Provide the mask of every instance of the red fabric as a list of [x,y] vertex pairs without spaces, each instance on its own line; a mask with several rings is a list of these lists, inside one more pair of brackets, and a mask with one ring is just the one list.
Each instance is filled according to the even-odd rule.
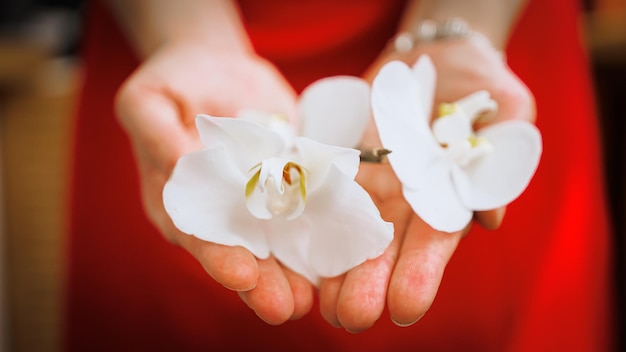
[[[511,66],[531,88],[537,99],[538,123],[544,138],[544,155],[538,171],[528,190],[510,206],[502,229],[495,233],[476,228],[461,243],[448,267],[437,298],[428,314],[412,328],[398,328],[384,315],[376,325],[365,333],[355,335],[329,326],[320,317],[316,306],[306,318],[276,327],[265,325],[233,294],[214,282],[186,252],[167,243],[147,221],[141,208],[138,180],[129,142],[113,117],[112,101],[116,89],[138,63],[105,9],[95,4],[86,26],[84,87],[78,112],[73,173],[65,329],[65,348],[69,351],[168,351],[245,350],[306,351],[411,351],[603,351],[611,348],[611,316],[609,230],[607,225],[597,130],[586,60],[579,42],[575,2],[567,0],[532,1],[512,39],[507,55]],[[356,7],[353,2],[268,1],[242,0],[243,12],[257,50],[276,63],[298,90],[317,78],[333,74],[361,74],[394,31],[402,6],[398,1],[359,1]]]

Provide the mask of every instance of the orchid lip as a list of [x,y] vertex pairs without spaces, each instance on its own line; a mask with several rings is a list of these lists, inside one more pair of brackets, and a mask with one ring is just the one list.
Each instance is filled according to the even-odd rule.
[[[462,167],[466,167],[474,161],[486,155],[492,151],[493,147],[487,138],[478,136],[473,129],[472,122],[475,121],[476,116],[468,116],[466,112],[456,103],[442,103],[439,107],[439,115],[433,123],[433,132],[437,141],[446,152],[449,159],[457,163]],[[490,108],[486,101],[482,104],[474,103],[474,105],[480,108],[484,111]]]
[[[306,202],[307,191],[305,169],[302,165],[284,158],[269,158],[256,165],[250,170],[253,174],[246,184],[245,188],[246,202],[248,209],[252,215],[260,219],[277,218],[283,218],[290,220],[298,217],[303,212]],[[260,202],[254,201],[258,199]]]

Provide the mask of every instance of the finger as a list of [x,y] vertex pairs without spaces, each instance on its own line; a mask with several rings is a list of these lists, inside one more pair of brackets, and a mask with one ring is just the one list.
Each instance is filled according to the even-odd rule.
[[[382,255],[377,258],[367,261],[349,271],[341,283],[340,291],[333,293],[339,296],[333,299],[334,306],[324,307],[329,310],[327,314],[336,318],[336,322],[350,332],[360,332],[370,327],[380,318],[385,306],[389,281],[394,267],[404,232],[412,211],[406,202],[399,198],[390,198],[379,207],[384,218],[394,223],[394,239]],[[329,292],[321,292],[321,296]]]
[[240,247],[225,246],[201,240],[191,235],[184,234],[177,230],[173,230],[177,232],[176,237],[176,242],[189,252],[202,266],[209,275],[215,280],[227,288],[236,291],[243,291],[250,290],[256,287],[260,273],[256,258],[247,249]]
[[141,81],[131,80],[121,88],[116,97],[116,112],[119,121],[129,135],[134,145],[137,156],[142,162],[149,162],[161,172],[169,175],[169,173],[180,156],[199,147],[199,142],[198,138],[192,138],[192,134],[195,129],[189,129],[185,122],[181,120],[180,113],[175,101],[150,87],[142,85]]
[[289,283],[293,297],[294,303],[293,315],[289,319],[294,320],[300,319],[310,312],[313,304],[313,287],[309,281],[300,275],[281,265],[286,278]]
[[336,308],[336,314],[338,322],[347,330],[351,332],[361,332],[372,326],[380,317],[385,306],[387,289],[389,281],[393,269],[397,249],[391,247],[380,257],[366,262],[350,271],[347,275],[342,286]]
[[506,211],[506,207],[502,207],[497,209],[485,211],[479,211],[474,214],[474,219],[484,228],[490,230],[494,230],[498,229],[501,225]]
[[163,187],[167,177],[153,166],[141,164],[140,170],[142,177],[142,200],[148,216],[151,221],[169,241],[175,244],[179,245],[189,252],[202,266],[211,277],[229,289],[238,291],[251,289],[256,285],[258,274],[256,258],[247,250],[241,247],[229,247],[201,240],[193,236],[181,232],[174,225],[165,210],[161,196]]
[[494,97],[500,106],[498,120],[523,120],[534,123],[536,118],[536,106],[534,98],[529,88],[507,67],[508,73],[508,82],[504,84],[507,88],[496,92]]
[[459,242],[463,232],[449,233],[440,232],[434,230],[415,215],[410,224],[401,247],[399,257],[390,282],[387,301],[391,318],[397,325],[404,326],[411,325],[422,317],[431,306],[440,284],[445,267]]
[[491,93],[493,98],[498,104],[498,109],[496,114],[486,118],[479,118],[476,122],[474,128],[478,130],[484,127],[500,122],[510,120],[522,120],[534,123],[536,118],[536,108],[534,99],[528,87],[517,77],[511,72],[505,72],[501,74],[508,76],[504,83],[500,89],[494,89]]
[[294,299],[290,285],[279,263],[272,257],[258,261],[259,274],[256,287],[248,291],[240,291],[239,296],[262,320],[271,325],[278,325],[283,323],[294,315]]
[[323,318],[331,325],[335,327],[341,327],[337,314],[337,305],[343,283],[345,279],[345,275],[341,275],[337,277],[323,279],[319,288],[320,312]]

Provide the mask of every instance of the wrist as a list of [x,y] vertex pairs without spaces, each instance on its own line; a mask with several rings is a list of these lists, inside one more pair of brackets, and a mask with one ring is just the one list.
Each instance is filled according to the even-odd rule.
[[183,43],[196,42],[215,52],[222,52],[243,53],[252,51],[252,47],[242,22],[238,8],[233,1],[227,0],[199,1],[192,0],[170,1],[133,1],[109,0],[113,11],[122,26],[139,57],[146,58],[163,47],[175,45],[179,42]]
[[189,33],[182,33],[164,37],[154,51],[166,48],[186,48],[201,51],[206,55],[217,56],[252,56],[256,55],[254,50],[247,37],[234,35],[229,37],[223,36],[219,36],[215,37],[210,35]]
[[390,59],[398,59],[412,64],[421,54],[428,53],[434,54],[447,51],[451,53],[461,52],[470,48],[470,50],[479,50],[487,54],[492,54],[503,60],[504,57],[503,52],[497,49],[490,39],[480,32],[474,30],[463,20],[457,18],[453,18],[442,22],[438,22],[431,20],[426,20],[418,23],[409,31],[404,31],[399,33],[390,40],[384,53],[383,57]]
[[512,28],[526,0],[502,0],[498,1],[488,0],[416,0],[409,3],[402,21],[399,27],[400,32],[413,30],[416,24],[429,20],[439,23],[443,23],[453,18],[462,19],[475,33],[479,33],[486,37],[496,49],[503,51]]

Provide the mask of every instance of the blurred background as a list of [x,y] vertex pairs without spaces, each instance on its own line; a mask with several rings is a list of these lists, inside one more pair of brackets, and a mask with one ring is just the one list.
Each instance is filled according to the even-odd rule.
[[[80,36],[82,0],[0,0],[0,351],[59,351],[64,259],[67,191],[69,182],[72,119],[80,76],[80,61],[77,55]],[[580,0],[584,10],[580,23],[589,52],[603,135],[608,192],[615,229],[615,271],[616,293],[621,299],[618,307],[622,334],[624,336],[626,263],[626,110],[622,104],[626,101],[626,0]]]

